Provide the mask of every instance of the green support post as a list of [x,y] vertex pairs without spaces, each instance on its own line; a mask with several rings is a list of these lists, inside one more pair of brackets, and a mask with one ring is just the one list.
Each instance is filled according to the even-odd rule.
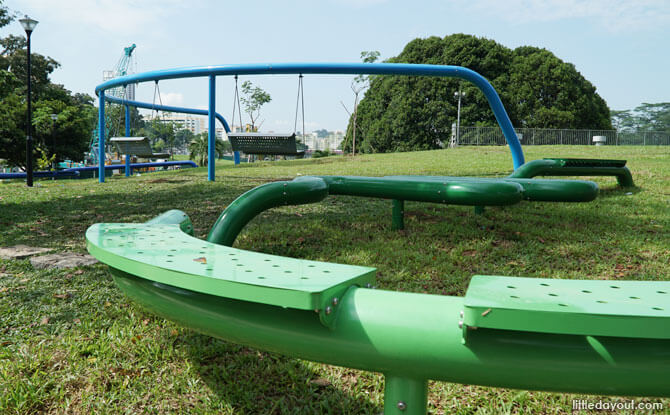
[[392,201],[392,230],[400,230],[404,229],[404,200],[394,199]]
[[397,376],[386,374],[385,379],[384,406],[384,415],[425,415],[427,412],[427,380],[423,379],[415,379],[401,376]]

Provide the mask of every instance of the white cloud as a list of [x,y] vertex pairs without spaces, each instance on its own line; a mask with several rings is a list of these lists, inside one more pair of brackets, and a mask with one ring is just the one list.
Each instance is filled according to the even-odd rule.
[[510,22],[523,23],[557,21],[575,19],[587,19],[612,32],[631,31],[661,28],[665,29],[670,23],[670,2],[666,0],[504,0],[469,0],[466,5],[475,12],[498,16]]
[[[184,107],[184,97],[182,93],[170,92],[165,93],[161,93],[161,100],[163,105],[170,106],[175,106]],[[158,98],[156,98],[156,102],[158,103]]]

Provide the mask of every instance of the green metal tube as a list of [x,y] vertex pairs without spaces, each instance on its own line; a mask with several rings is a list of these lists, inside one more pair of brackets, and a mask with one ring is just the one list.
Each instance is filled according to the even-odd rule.
[[179,224],[182,231],[187,234],[193,236],[193,228],[192,223],[190,219],[187,214],[182,211],[175,209],[164,212],[163,214],[162,214],[146,222],[148,224]]
[[[537,390],[616,395],[668,397],[670,390],[670,340],[599,337],[597,351],[586,336],[553,334],[486,329],[468,331],[467,343],[462,340],[463,331],[459,326],[460,313],[463,309],[463,298],[356,288],[350,288],[334,310],[336,319],[331,329],[321,324],[317,313],[228,299],[177,288],[147,280],[112,269],[115,281],[129,297],[158,314],[201,332],[233,342],[294,357],[354,368],[391,374],[401,379],[431,379],[463,383]],[[608,359],[603,359],[603,350],[607,351]]]
[[598,193],[598,185],[589,181],[567,180],[549,180],[514,178],[489,179],[485,178],[426,176],[398,176],[375,177],[339,176],[305,176],[289,181],[274,182],[262,185],[248,191],[231,203],[218,218],[207,237],[207,241],[231,247],[237,236],[247,223],[260,213],[274,207],[319,202],[329,194],[393,199],[392,229],[403,229],[403,205],[398,205],[399,201],[408,200],[426,202],[476,206],[476,213],[483,213],[483,207],[515,204],[524,199],[534,201],[586,202],[595,199]]
[[392,199],[392,230],[400,230],[404,229],[404,200]]
[[633,187],[634,184],[632,176],[628,168],[624,166],[619,167],[603,166],[565,166],[560,159],[544,159],[542,160],[534,160],[526,163],[515,170],[509,177],[512,178],[530,178],[538,176],[616,176],[618,183],[621,187]]
[[426,379],[415,379],[397,375],[385,374],[385,388],[384,397],[385,401],[384,410],[384,415],[425,415],[427,410],[427,383]]
[[[503,178],[454,177],[436,176],[387,176],[382,178],[382,180],[391,180],[395,181],[399,180],[417,183],[433,182],[434,183],[450,183],[469,184],[473,183],[481,185],[485,184],[494,188],[498,187],[502,183],[513,183],[519,185],[522,190],[522,195],[523,199],[531,201],[572,202],[586,202],[594,200],[598,194],[598,185],[592,181],[574,180],[536,179],[513,178],[509,177]],[[471,203],[477,207],[490,206],[494,204],[479,203],[477,204]]]
[[328,194],[328,188],[325,181],[316,177],[304,177],[290,181],[281,181],[264,184],[248,191],[239,197],[228,206],[217,220],[207,236],[207,241],[226,246],[231,246],[239,233],[247,223],[260,213],[271,208],[279,206],[315,203],[325,198]]
[[512,180],[523,187],[523,195],[524,199],[532,201],[569,202],[588,202],[593,200],[597,197],[599,190],[597,184],[591,181],[575,180],[553,180],[512,178],[508,178],[504,180]]
[[328,184],[329,194],[385,198],[460,205],[484,205],[491,206],[510,205],[520,202],[523,198],[523,189],[518,183],[487,180],[473,180],[466,178],[460,178],[444,177],[439,180],[424,181],[410,176],[369,177],[345,176],[319,176]]

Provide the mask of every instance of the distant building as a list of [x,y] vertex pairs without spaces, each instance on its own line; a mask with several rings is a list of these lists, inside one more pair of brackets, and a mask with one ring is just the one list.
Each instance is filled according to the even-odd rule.
[[313,151],[319,150],[322,151],[328,150],[332,152],[338,149],[344,139],[344,131],[337,130],[339,131],[329,132],[328,137],[319,138],[316,133],[309,133],[303,136],[299,137],[308,148]]
[[[135,100],[135,90],[136,84],[130,84],[125,87],[125,93],[123,87],[113,88],[108,94],[121,98],[129,100]],[[114,71],[108,70],[103,70],[103,82],[116,78]]]
[[191,131],[195,135],[208,130],[205,126],[205,119],[202,117],[196,117],[189,115],[177,113],[165,113],[158,118],[158,122],[168,123],[170,122],[174,124],[176,130],[182,129],[186,129]]

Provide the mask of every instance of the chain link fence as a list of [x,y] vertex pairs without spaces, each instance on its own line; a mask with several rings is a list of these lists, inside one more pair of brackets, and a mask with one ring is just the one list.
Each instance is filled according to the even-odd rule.
[[[522,145],[595,145],[594,137],[605,137],[604,142],[600,139],[603,145],[670,145],[670,132],[618,132],[614,130],[597,130],[585,129],[581,130],[557,129],[517,128],[515,130],[520,140]],[[456,133],[454,130],[451,142],[457,141],[457,145],[505,145],[507,144],[500,127],[460,127],[460,139],[455,140]]]

